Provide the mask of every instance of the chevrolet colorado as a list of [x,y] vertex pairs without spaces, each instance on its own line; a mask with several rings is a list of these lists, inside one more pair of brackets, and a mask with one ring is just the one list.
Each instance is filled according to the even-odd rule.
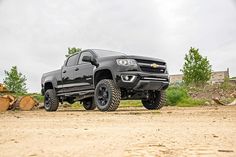
[[87,49],[71,56],[66,59],[63,66],[58,70],[43,74],[41,81],[42,93],[45,97],[44,104],[46,111],[56,111],[60,102],[66,101],[72,104],[76,101],[80,101],[86,110],[92,110],[97,107],[100,111],[115,111],[118,107],[121,100],[141,100],[144,107],[149,110],[160,109],[165,103],[165,89],[167,89],[169,85],[169,76],[166,63],[162,60],[148,57],[136,56],[127,55],[123,53],[105,50],[95,49]]

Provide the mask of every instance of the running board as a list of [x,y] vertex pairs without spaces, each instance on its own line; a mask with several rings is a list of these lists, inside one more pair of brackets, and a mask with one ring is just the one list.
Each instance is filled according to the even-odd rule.
[[75,96],[73,97],[88,95],[92,94],[93,95],[94,94],[94,90],[86,90],[88,91],[84,91],[72,92],[64,93],[56,94],[59,96],[72,97]]

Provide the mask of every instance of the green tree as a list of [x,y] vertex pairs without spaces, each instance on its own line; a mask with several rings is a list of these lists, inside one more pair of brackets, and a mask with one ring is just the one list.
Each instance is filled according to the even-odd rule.
[[72,55],[80,52],[81,51],[83,50],[80,48],[72,47],[71,49],[69,46],[68,50],[68,54],[64,55],[67,57],[68,57]]
[[13,66],[10,71],[6,71],[5,69],[5,76],[6,74],[4,81],[4,83],[9,91],[12,91],[18,93],[25,93],[27,92],[26,85],[26,80],[27,80],[25,76],[23,75],[21,74],[23,73],[18,72],[17,67],[18,66]]
[[211,66],[207,57],[202,57],[199,52],[199,49],[196,49],[191,47],[188,54],[185,55],[185,61],[183,67],[184,68],[180,70],[183,72],[183,80],[186,85],[192,84],[196,86],[203,85],[209,81],[211,77],[212,69],[211,71]]

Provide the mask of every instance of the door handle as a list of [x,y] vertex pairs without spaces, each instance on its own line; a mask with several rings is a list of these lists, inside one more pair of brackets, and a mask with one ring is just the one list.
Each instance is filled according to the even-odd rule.
[[64,70],[63,73],[66,73],[66,70]]
[[75,68],[75,71],[78,71],[79,69],[80,68]]
[[68,77],[63,77],[62,80],[68,80],[70,78]]

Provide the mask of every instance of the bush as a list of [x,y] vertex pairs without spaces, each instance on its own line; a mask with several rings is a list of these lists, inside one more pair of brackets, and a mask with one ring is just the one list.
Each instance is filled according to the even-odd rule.
[[189,98],[187,91],[187,90],[182,87],[169,87],[166,92],[167,98],[167,105],[169,105],[174,106],[180,102],[184,99]]

